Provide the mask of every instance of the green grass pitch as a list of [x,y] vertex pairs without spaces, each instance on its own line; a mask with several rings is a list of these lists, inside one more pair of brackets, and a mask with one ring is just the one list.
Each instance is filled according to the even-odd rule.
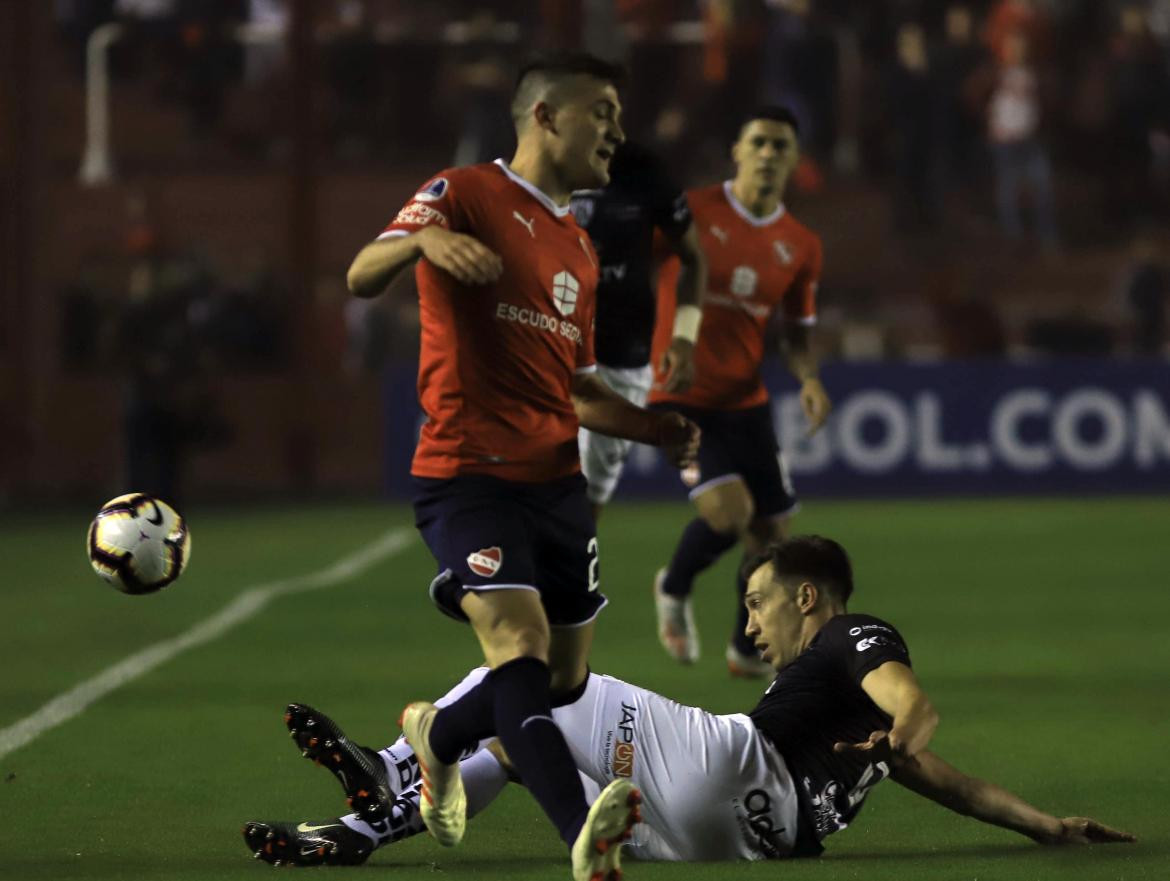
[[[887,782],[878,787],[853,827],[830,838],[824,859],[788,864],[639,864],[628,860],[627,878],[639,879],[1005,879],[1170,879],[1170,638],[1170,505],[1160,498],[810,503],[797,528],[838,537],[854,556],[858,589],[851,608],[887,617],[908,637],[918,674],[942,713],[934,748],[965,771],[997,781],[1056,814],[1088,814],[1139,835],[1136,846],[1051,850],[947,812]],[[436,613],[425,596],[434,563],[420,542],[336,588],[282,599],[214,642],[192,649],[105,697],[87,711],[0,759],[0,879],[259,879],[275,870],[251,860],[238,831],[245,819],[319,819],[345,808],[332,776],[302,759],[285,734],[281,709],[288,700],[310,701],[336,717],[356,740],[379,746],[395,738],[397,713],[408,699],[437,696],[478,661],[472,634]],[[0,729],[14,724],[86,677],[215,613],[246,587],[316,571],[411,519],[406,507],[370,505],[191,510],[193,565],[177,584],[156,597],[123,597],[91,575],[82,550],[89,511],[1,515]],[[704,576],[696,597],[705,657],[691,670],[672,665],[655,641],[649,582],[691,513],[685,506],[617,504],[600,525],[602,584],[612,603],[601,618],[593,667],[720,713],[750,709],[762,685],[729,680],[720,660],[732,613],[731,558]],[[525,791],[512,788],[470,827],[464,846],[445,852],[424,836],[380,851],[362,869],[318,871],[372,878],[568,879],[567,855]]]

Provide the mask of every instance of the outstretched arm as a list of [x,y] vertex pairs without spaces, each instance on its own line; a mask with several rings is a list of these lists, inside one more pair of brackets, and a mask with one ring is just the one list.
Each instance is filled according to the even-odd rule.
[[925,750],[893,772],[893,779],[907,788],[960,814],[1017,832],[1045,845],[1130,842],[1135,840],[1134,836],[1085,817],[1059,818],[1041,811],[1007,790],[994,784],[965,775],[929,751]]
[[890,731],[874,731],[866,743],[856,744],[837,743],[834,748],[838,752],[852,752],[870,756],[872,761],[891,761],[894,769],[913,758],[927,746],[938,724],[938,714],[909,666],[897,661],[888,661],[866,674],[861,683],[863,689],[875,704],[893,718]]
[[700,432],[696,425],[678,413],[647,410],[634,405],[608,387],[603,380],[594,373],[581,373],[574,377],[572,392],[573,403],[581,426],[592,431],[663,448],[675,465],[681,468],[693,462],[697,454]]

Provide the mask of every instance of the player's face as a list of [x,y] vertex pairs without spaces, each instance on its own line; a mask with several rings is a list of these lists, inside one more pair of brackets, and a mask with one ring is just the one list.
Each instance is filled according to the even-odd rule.
[[790,124],[766,119],[756,119],[744,126],[737,141],[733,147],[732,155],[736,166],[736,184],[762,190],[782,190],[799,159],[799,150],[795,131]]
[[798,605],[794,593],[774,579],[772,565],[766,564],[756,569],[750,578],[744,600],[748,613],[748,623],[745,631],[761,652],[762,659],[778,670],[790,664],[801,653],[802,627],[805,617]]
[[589,77],[582,77],[557,105],[554,122],[556,136],[552,142],[554,160],[564,176],[566,185],[571,189],[586,189],[604,187],[609,181],[609,167],[616,147],[626,139],[620,125],[621,106],[614,85]]

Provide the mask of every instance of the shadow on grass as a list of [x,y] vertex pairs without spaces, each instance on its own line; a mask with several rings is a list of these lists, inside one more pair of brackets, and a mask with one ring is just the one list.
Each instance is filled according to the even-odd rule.
[[1140,841],[1132,844],[1102,844],[1087,846],[1043,847],[1025,842],[1009,845],[986,845],[976,844],[946,848],[891,850],[827,854],[821,858],[822,862],[836,864],[852,862],[866,862],[906,860],[948,860],[981,858],[996,859],[1009,858],[1040,859],[1050,857],[1074,859],[1087,857],[1104,858],[1146,857],[1158,853],[1170,851],[1170,846],[1160,843],[1144,846]]

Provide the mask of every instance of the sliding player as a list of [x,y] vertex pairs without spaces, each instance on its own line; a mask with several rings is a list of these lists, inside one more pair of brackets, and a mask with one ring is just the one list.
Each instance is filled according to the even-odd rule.
[[[751,572],[746,593],[747,633],[777,676],[749,714],[714,715],[608,676],[589,673],[553,715],[565,732],[575,761],[594,792],[614,780],[630,780],[645,796],[629,846],[635,856],[665,860],[772,859],[820,854],[825,839],[853,823],[872,789],[887,777],[958,813],[1023,834],[1044,845],[1133,841],[1133,837],[1085,817],[1052,817],[999,786],[964,775],[928,748],[939,718],[912,669],[908,646],[895,628],[880,618],[846,611],[854,586],[849,558],[836,542],[816,536],[798,536],[772,546]],[[387,786],[401,793],[373,822],[355,815],[312,823],[247,823],[243,836],[258,858],[304,865],[363,863],[374,848],[422,831],[409,747],[401,740],[379,754],[350,744],[331,719],[303,705],[292,705],[286,720],[300,746],[325,735],[363,756],[373,772],[348,763],[342,783],[350,795],[364,787]],[[505,755],[483,748],[460,766],[475,811],[489,803],[509,780]],[[455,698],[487,675],[483,668],[472,672],[446,699]]]

